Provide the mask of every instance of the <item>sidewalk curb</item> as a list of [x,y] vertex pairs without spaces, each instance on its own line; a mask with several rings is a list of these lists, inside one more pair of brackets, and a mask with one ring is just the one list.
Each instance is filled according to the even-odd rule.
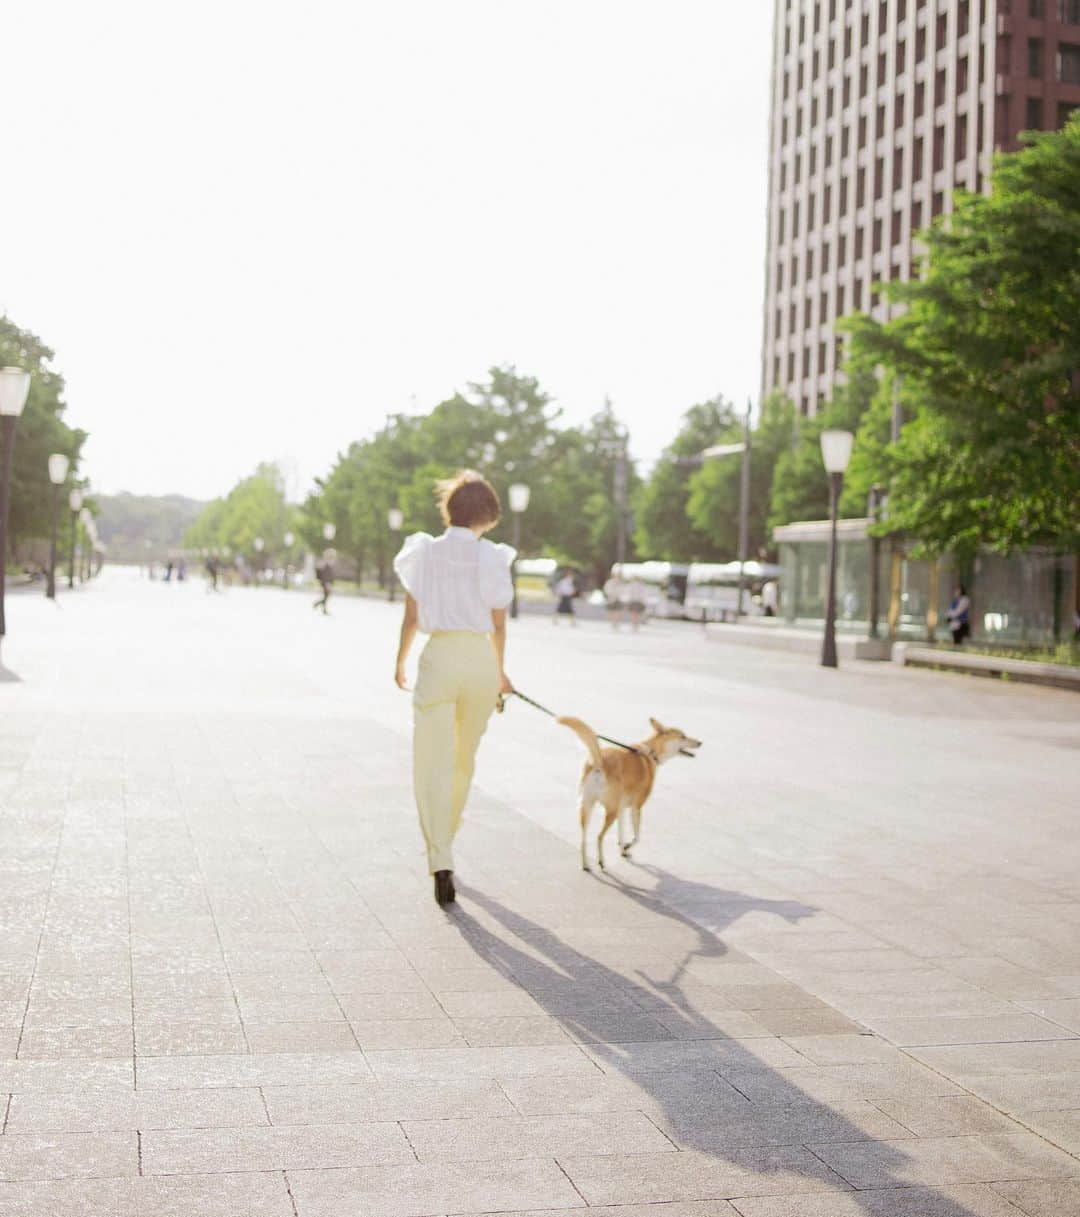
[[893,647],[893,661],[902,665],[952,670],[985,677],[1011,679],[1020,682],[1064,689],[1080,693],[1080,669],[1060,664],[945,650],[916,644],[900,642]]

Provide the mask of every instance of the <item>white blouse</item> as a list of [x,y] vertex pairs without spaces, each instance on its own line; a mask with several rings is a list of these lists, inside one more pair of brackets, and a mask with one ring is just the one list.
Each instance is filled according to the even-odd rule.
[[493,628],[491,612],[510,605],[513,594],[511,566],[516,556],[514,548],[477,537],[470,529],[451,526],[438,539],[426,533],[416,533],[407,538],[394,561],[394,569],[405,588],[419,604],[419,629],[427,633],[438,631],[464,631],[489,634]]

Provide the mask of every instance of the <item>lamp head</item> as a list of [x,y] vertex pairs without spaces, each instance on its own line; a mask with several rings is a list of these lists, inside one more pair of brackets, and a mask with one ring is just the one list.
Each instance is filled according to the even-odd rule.
[[848,466],[852,451],[854,436],[852,432],[839,429],[830,429],[822,431],[820,439],[823,460],[826,471],[831,474],[843,474]]
[[21,415],[27,400],[30,386],[30,373],[19,367],[2,367],[0,371],[0,415],[17,417]]
[[54,485],[61,485],[66,479],[70,463],[69,459],[66,455],[57,453],[49,455],[48,462],[48,469],[50,480]]
[[531,495],[531,490],[528,485],[521,483],[510,484],[508,492],[511,511],[520,514],[527,510]]
[[336,525],[331,522],[326,522],[323,527],[323,537],[328,541],[332,541],[336,534]]
[[387,520],[390,530],[395,532],[400,531],[403,526],[404,520],[404,512],[399,508],[393,507],[388,510],[387,516]]
[[283,541],[286,548],[291,548],[295,540],[295,535],[290,531],[284,534]]

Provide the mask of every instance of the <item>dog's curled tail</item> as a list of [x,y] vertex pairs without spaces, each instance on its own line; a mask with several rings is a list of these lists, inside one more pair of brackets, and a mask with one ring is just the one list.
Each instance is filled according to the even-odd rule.
[[603,768],[603,760],[598,738],[592,728],[576,717],[560,716],[555,721],[560,724],[567,727],[577,734],[585,746],[593,763],[599,768]]

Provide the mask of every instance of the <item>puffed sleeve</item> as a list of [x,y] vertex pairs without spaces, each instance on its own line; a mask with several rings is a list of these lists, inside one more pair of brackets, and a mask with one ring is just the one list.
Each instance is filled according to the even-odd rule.
[[486,607],[490,609],[502,609],[507,607],[513,599],[513,587],[511,569],[516,556],[516,550],[505,544],[481,540],[480,591]]
[[434,539],[429,533],[414,533],[406,538],[393,563],[394,570],[406,591],[416,599],[420,599],[425,560],[429,547]]

